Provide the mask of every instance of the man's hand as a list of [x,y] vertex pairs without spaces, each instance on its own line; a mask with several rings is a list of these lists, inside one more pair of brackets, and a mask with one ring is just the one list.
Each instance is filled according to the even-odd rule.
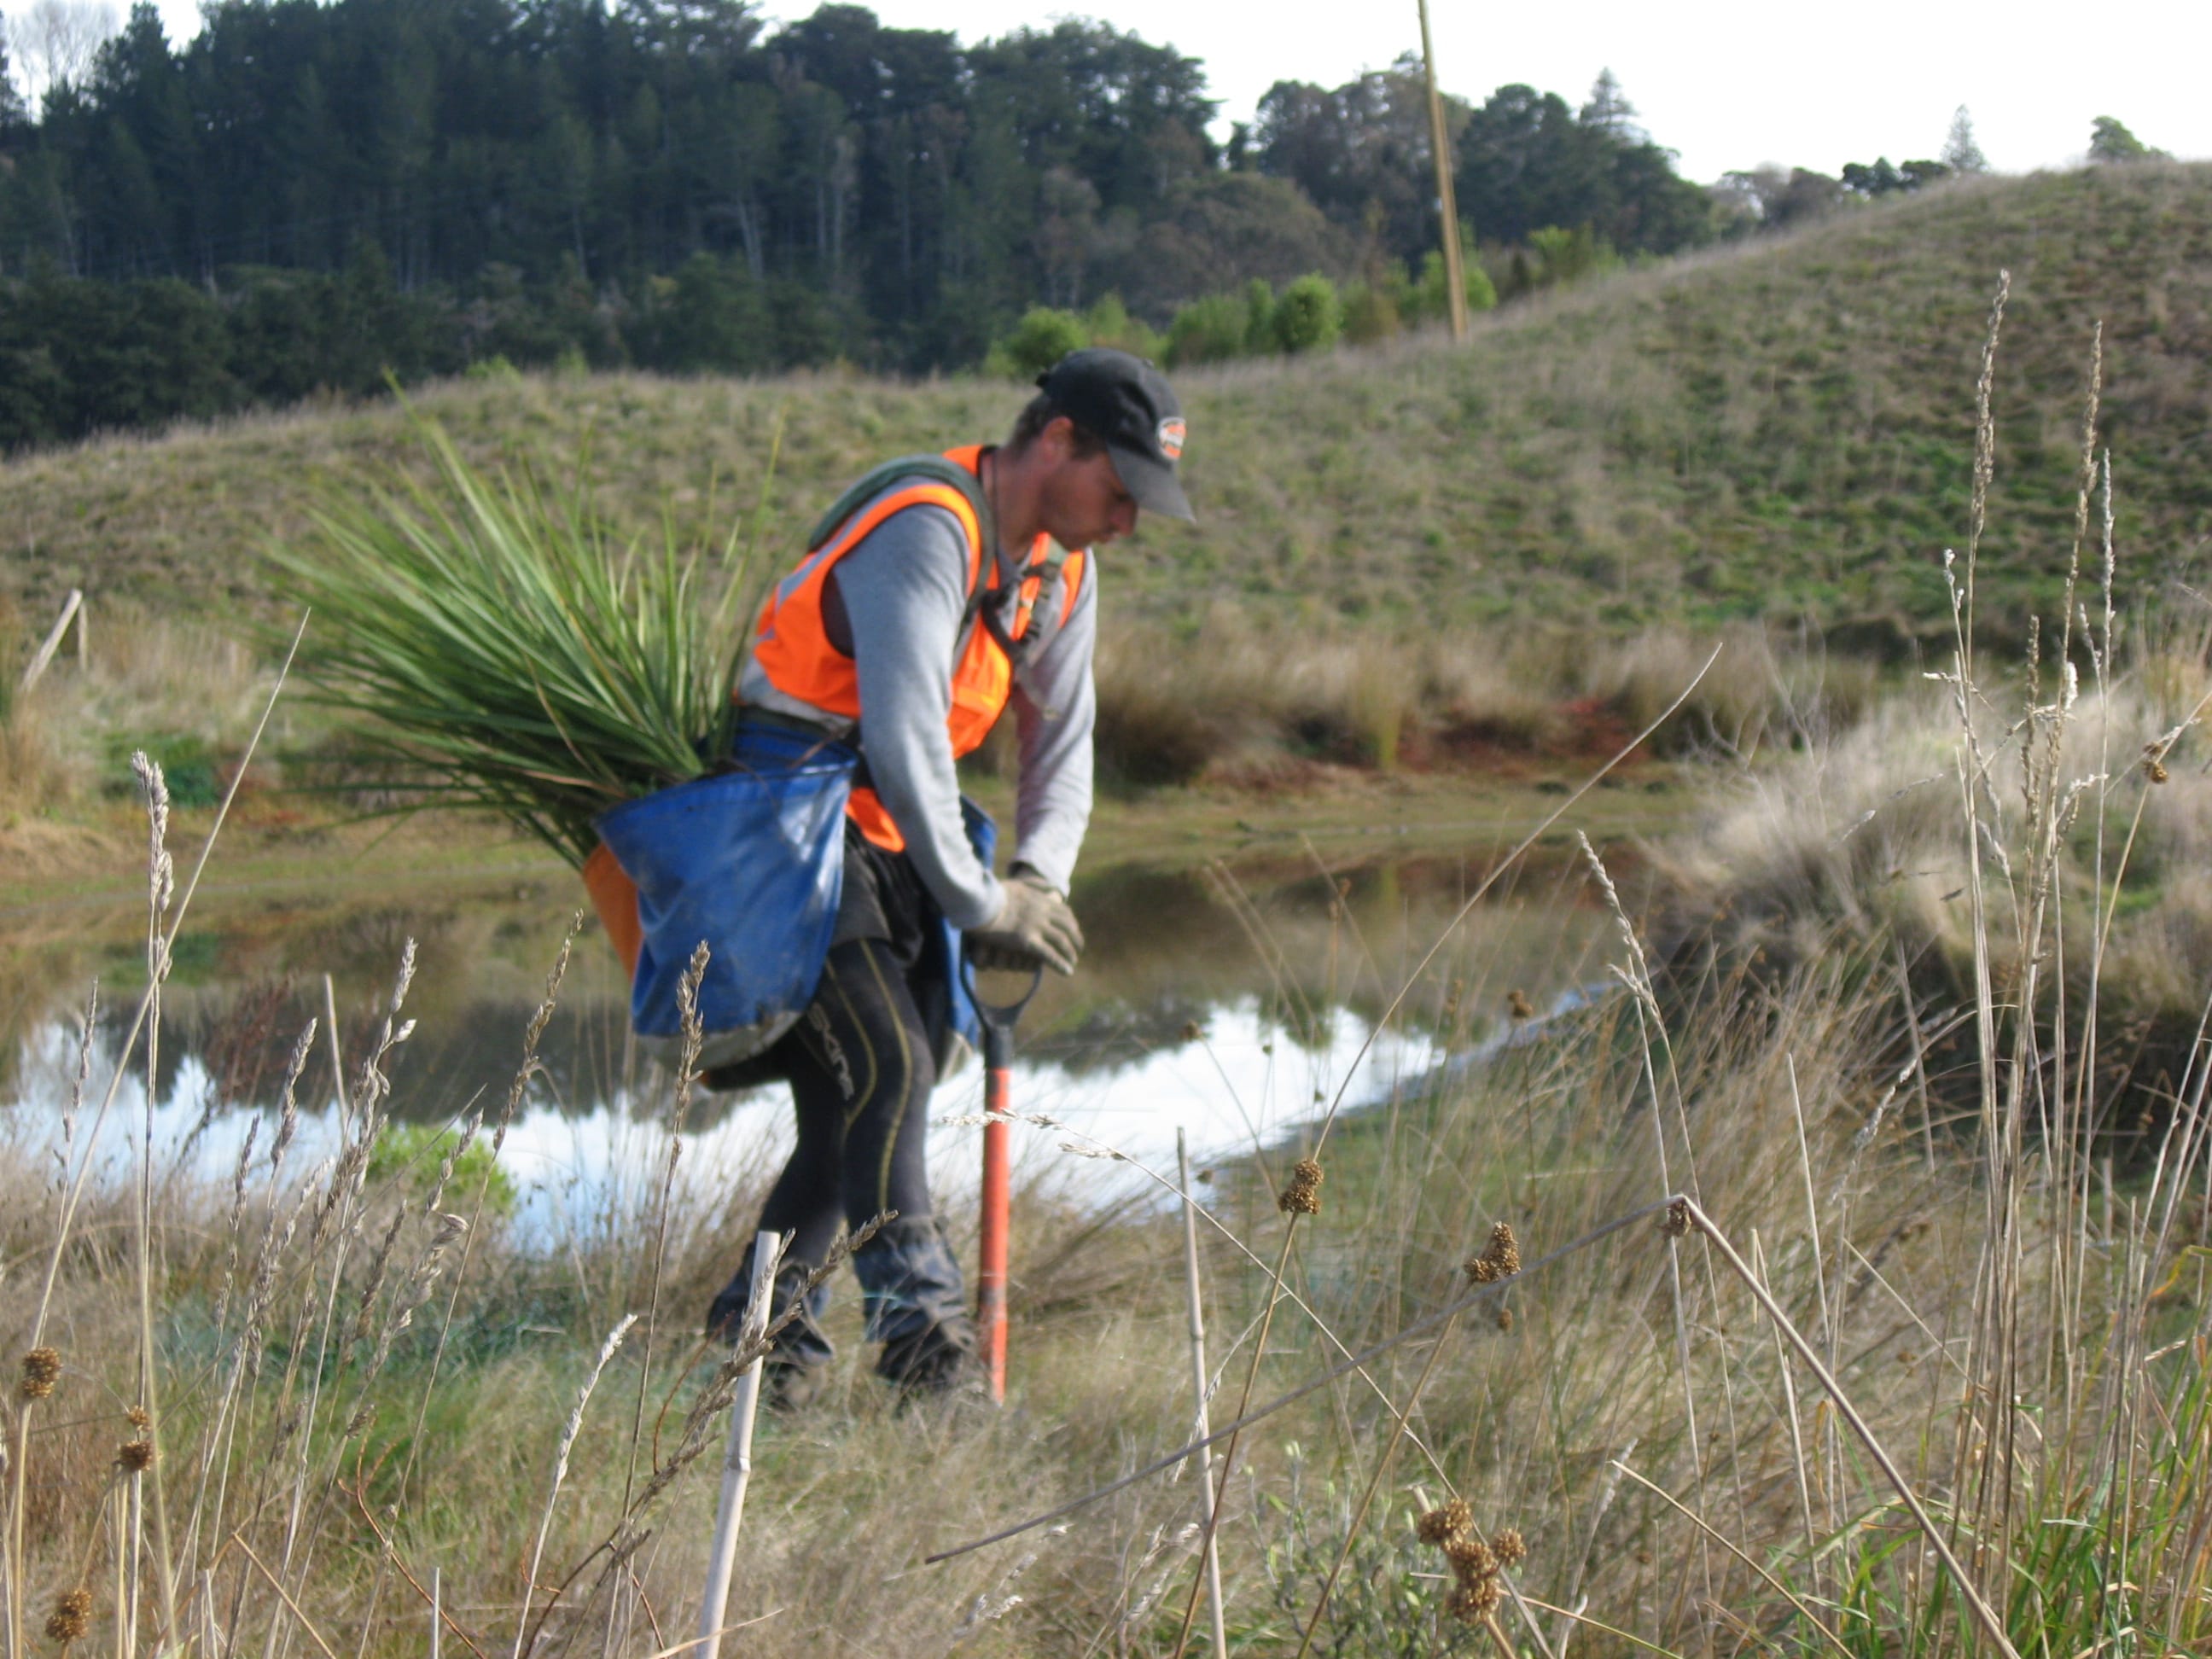
[[988,927],[967,932],[970,957],[978,968],[1026,970],[1042,963],[1063,975],[1072,975],[1084,944],[1081,930],[1064,897],[1040,875],[1018,865],[1003,885],[1004,899],[1000,912]]

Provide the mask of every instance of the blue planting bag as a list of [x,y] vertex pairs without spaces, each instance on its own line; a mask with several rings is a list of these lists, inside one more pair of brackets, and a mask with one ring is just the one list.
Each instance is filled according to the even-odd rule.
[[636,885],[641,939],[630,1004],[633,1027],[648,1053],[673,1056],[682,1042],[677,988],[701,941],[711,953],[697,998],[703,1032],[702,1067],[724,1065],[759,1054],[789,1029],[813,996],[834,929],[842,889],[843,823],[858,756],[852,749],[804,733],[763,726],[741,726],[727,769],[624,804],[603,815],[596,827],[622,869]]
[[[623,804],[598,820],[599,833],[635,889],[641,942],[631,991],[631,1024],[647,1053],[669,1059],[679,1054],[683,1030],[677,988],[699,942],[708,943],[710,958],[699,992],[702,1068],[726,1066],[761,1054],[788,1030],[814,996],[834,931],[842,886],[845,809],[859,761],[855,750],[810,733],[764,725],[740,725],[726,770]],[[981,1049],[981,1024],[960,971],[961,930],[943,921],[925,943],[925,1004],[941,987],[943,1004],[923,1009],[926,1023]],[[995,854],[996,827],[989,814],[963,796],[962,819],[971,845],[988,870]],[[948,1072],[952,1055],[940,1051],[939,1063]]]

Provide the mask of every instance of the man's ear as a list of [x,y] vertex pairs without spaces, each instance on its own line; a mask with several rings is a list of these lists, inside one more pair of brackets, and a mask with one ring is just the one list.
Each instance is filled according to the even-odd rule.
[[1065,415],[1054,416],[1038,434],[1048,447],[1051,459],[1057,462],[1065,462],[1073,453],[1073,421]]

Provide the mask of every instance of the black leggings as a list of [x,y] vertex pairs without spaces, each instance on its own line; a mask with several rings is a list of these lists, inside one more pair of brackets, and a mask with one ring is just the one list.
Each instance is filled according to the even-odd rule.
[[820,986],[799,1024],[780,1045],[779,1057],[793,1087],[798,1145],[765,1202],[759,1228],[792,1234],[789,1259],[817,1266],[825,1260],[842,1224],[856,1229],[887,1209],[910,1221],[930,1214],[925,1157],[927,1105],[936,1078],[931,1045],[911,987],[890,945],[882,939],[860,939],[835,945],[828,954]]

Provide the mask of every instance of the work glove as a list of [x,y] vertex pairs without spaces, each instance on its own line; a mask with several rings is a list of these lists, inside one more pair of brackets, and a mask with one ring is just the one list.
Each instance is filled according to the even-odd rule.
[[1026,971],[1042,964],[1066,975],[1073,973],[1084,944],[1081,930],[1063,895],[1036,872],[1019,865],[1002,884],[1003,900],[999,914],[988,927],[966,933],[970,957],[977,968]]

